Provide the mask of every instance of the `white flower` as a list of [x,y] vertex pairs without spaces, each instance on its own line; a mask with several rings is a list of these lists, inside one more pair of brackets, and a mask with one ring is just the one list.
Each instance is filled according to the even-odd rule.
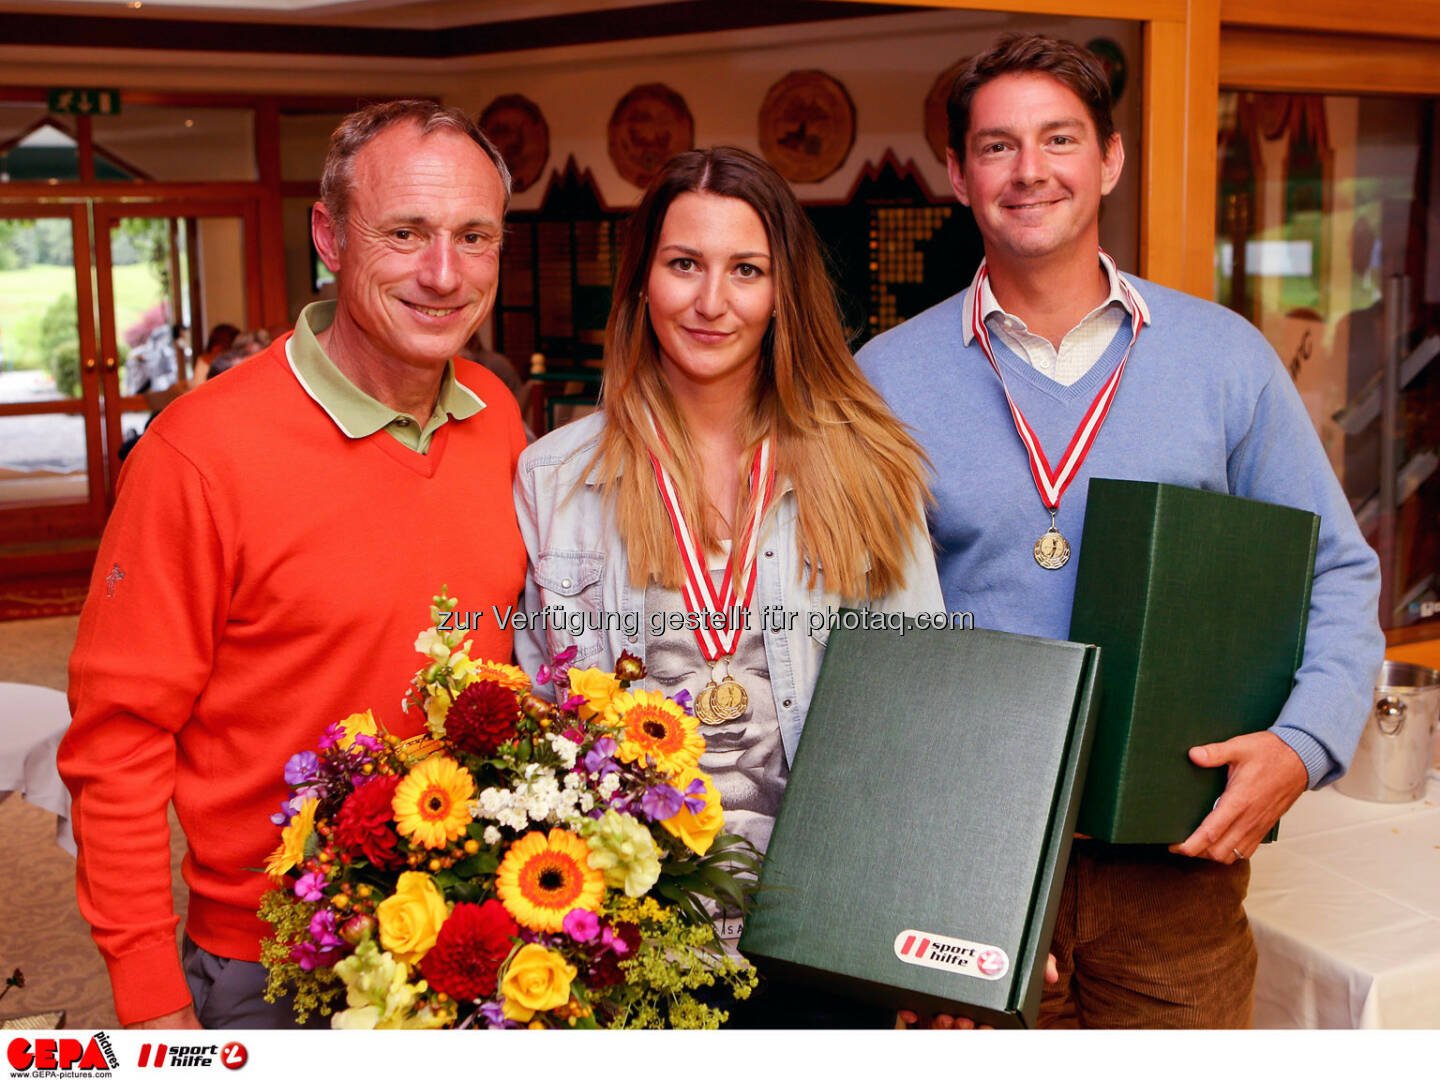
[[502,838],[502,835],[499,829],[492,825],[486,827],[483,833],[482,838],[484,844],[491,846],[499,843]]
[[618,774],[612,773],[601,780],[598,786],[598,792],[601,798],[608,800],[613,795],[620,785],[620,779]]
[[567,770],[574,768],[581,745],[556,732],[548,737],[548,741],[560,759],[563,767]]
[[427,656],[436,661],[443,661],[449,659],[451,651],[450,647],[444,640],[440,632],[434,626],[421,631],[414,644],[416,651]]
[[524,811],[512,808],[507,808],[499,813],[496,817],[500,825],[517,832],[526,829],[528,825],[528,818]]

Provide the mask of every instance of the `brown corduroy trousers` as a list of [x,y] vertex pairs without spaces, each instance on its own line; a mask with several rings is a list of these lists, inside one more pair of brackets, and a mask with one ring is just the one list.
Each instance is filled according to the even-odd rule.
[[1076,838],[1067,867],[1051,949],[1059,963],[1060,983],[1046,986],[1041,1001],[1040,1028],[1249,1028],[1257,954],[1243,906],[1249,879],[1248,861],[1228,865],[1173,855],[1162,846],[1118,846]]

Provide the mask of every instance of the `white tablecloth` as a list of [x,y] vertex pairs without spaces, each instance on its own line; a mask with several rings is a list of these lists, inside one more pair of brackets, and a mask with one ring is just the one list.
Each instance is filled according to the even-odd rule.
[[70,796],[56,770],[56,752],[70,720],[66,694],[55,689],[25,684],[0,683],[0,793],[17,792],[29,802],[57,815],[57,843],[73,855],[76,851],[70,824]]
[[1403,804],[1370,803],[1327,789],[1306,793],[1281,821],[1281,839],[1254,854],[1247,908],[1259,953],[1254,1020],[1256,1028],[1440,1028],[1440,775],[1431,772],[1425,800]]

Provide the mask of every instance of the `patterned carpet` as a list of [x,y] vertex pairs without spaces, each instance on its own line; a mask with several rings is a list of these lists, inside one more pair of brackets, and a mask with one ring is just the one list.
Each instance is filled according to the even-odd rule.
[[[55,843],[56,817],[13,794],[0,797],[0,897],[0,976],[21,967],[27,986],[10,991],[0,1003],[0,1018],[58,1009],[67,1011],[66,1027],[81,1029],[113,1028],[117,1024],[105,969],[76,904],[74,859]],[[0,623],[0,681],[29,683],[65,689],[65,667],[79,620],[71,618],[29,619]],[[177,911],[183,914],[187,896],[178,868],[185,848],[172,814],[172,876],[177,888]]]
[[14,580],[0,580],[0,621],[75,615],[80,611],[88,590],[89,572],[80,572]]

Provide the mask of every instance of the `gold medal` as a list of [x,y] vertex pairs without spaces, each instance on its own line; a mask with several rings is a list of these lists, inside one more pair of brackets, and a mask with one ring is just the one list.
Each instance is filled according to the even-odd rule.
[[702,724],[715,725],[740,718],[746,714],[750,707],[748,692],[730,673],[727,657],[726,662],[726,674],[718,684],[714,681],[714,666],[712,662],[710,679],[695,698],[694,707],[695,716]]
[[696,696],[694,702],[694,715],[699,722],[706,725],[715,725],[721,723],[720,719],[716,717],[712,705],[713,695],[717,687],[712,677],[707,684]]
[[1051,511],[1051,527],[1035,542],[1033,550],[1035,560],[1040,567],[1049,570],[1058,570],[1068,563],[1071,552],[1070,544],[1065,536],[1059,532],[1055,524],[1055,513]]

